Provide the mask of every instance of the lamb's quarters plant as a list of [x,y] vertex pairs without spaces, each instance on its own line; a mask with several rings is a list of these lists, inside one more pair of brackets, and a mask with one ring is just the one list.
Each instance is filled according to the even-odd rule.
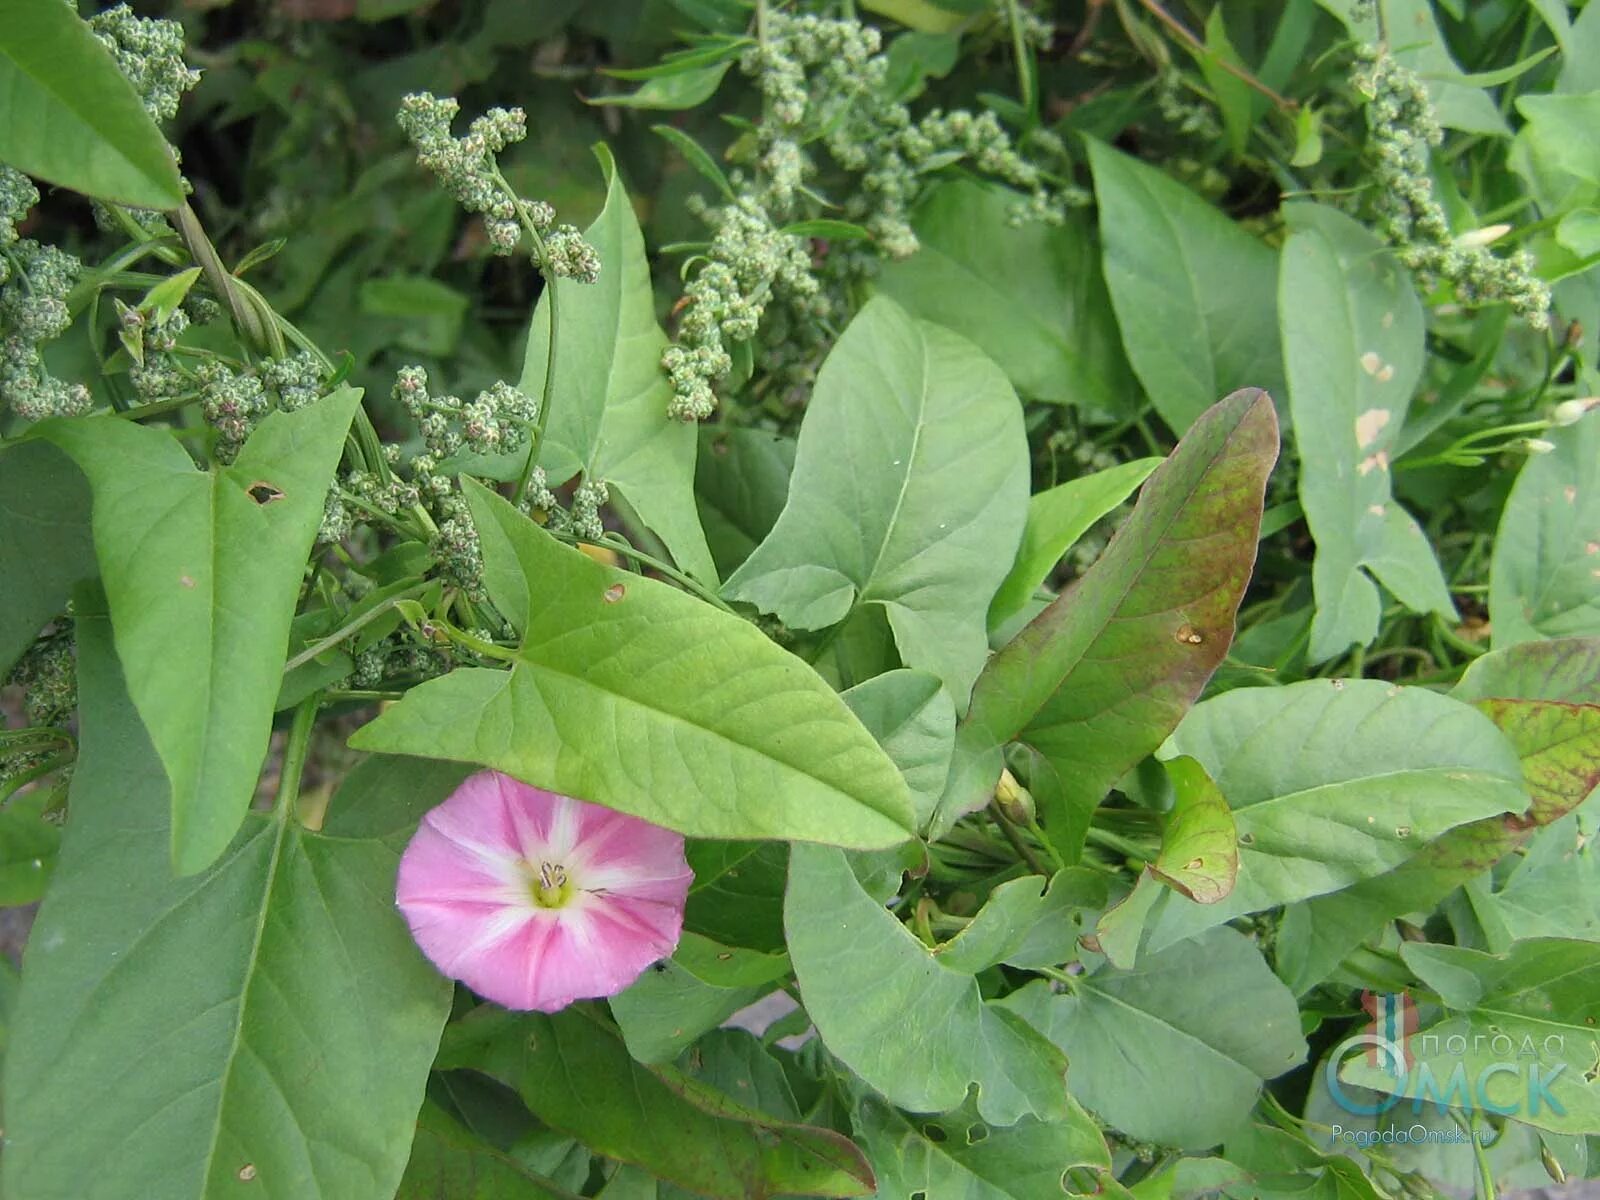
[[1594,795],[1600,772],[1600,4],[1338,0],[1054,3],[1049,0],[610,0],[581,4],[324,0],[79,13],[63,0],[10,0],[0,34],[0,905],[38,907],[17,971],[0,956],[0,1192],[17,1200],[460,1200],[825,1197],[1420,1200],[1600,1175],[1600,880]]

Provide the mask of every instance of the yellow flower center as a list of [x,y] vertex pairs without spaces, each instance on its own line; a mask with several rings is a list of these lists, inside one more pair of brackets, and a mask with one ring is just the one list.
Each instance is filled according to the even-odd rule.
[[537,871],[533,872],[530,879],[530,889],[533,900],[540,908],[557,909],[567,905],[575,890],[563,865],[546,861],[539,864]]

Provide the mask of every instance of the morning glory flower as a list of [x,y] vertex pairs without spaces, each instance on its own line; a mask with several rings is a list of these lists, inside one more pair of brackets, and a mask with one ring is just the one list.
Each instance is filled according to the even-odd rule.
[[672,953],[678,941],[692,872],[685,862],[683,837],[638,818],[528,785],[498,772],[485,770],[468,778],[444,802],[427,813],[401,859],[396,900],[424,954],[446,975],[459,980],[484,997],[510,1009],[556,1011],[578,999],[611,996],[623,990],[653,962]]

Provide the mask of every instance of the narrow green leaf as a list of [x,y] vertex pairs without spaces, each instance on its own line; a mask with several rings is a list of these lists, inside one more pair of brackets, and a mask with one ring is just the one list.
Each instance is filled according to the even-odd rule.
[[[466,494],[482,539],[491,598],[507,614],[520,599],[525,637],[512,670],[463,669],[423,684],[350,739],[355,748],[479,763],[540,786],[623,811],[695,837],[803,839],[870,849],[906,841],[914,818],[901,774],[839,698],[806,664],[779,648],[751,625],[668,585],[603,565],[559,543],[489,490],[469,481]],[[521,586],[509,596],[499,584],[518,575]]]
[[915,211],[912,224],[922,247],[916,254],[888,265],[878,277],[877,286],[913,314],[968,336],[1003,369],[1017,390],[1027,398],[1077,406],[1093,414],[1123,414],[1132,410],[1133,382],[1110,308],[1090,227],[1076,214],[1059,226],[1032,221],[1017,225],[1012,217],[1025,198],[1009,189],[958,179],[934,186]]
[[250,1193],[274,1200],[388,1200],[402,1177],[430,1062],[450,1003],[450,988],[420,956],[392,903],[394,872],[410,827],[405,813],[371,814],[344,827],[339,815],[404,797],[424,807],[442,798],[453,779],[394,760],[365,763],[335,796],[324,834],[311,833],[283,815],[252,814],[223,859],[204,874],[173,880],[168,867],[168,785],[159,759],[123,688],[108,621],[80,591],[77,628],[83,739],[58,871],[33,932],[5,1077],[7,1147],[0,1176],[6,1194],[41,1200],[199,1200]]
[[983,1000],[972,973],[946,965],[860,887],[843,854],[826,848],[796,845],[792,851],[785,917],[789,949],[807,1011],[827,1049],[897,1106],[920,1112],[944,1112],[959,1106],[975,1084],[977,1109],[984,1120],[1008,1126],[1030,1113],[1046,1120],[1064,1120],[1070,1108],[1065,1086],[1066,1059],[1011,1012]]
[[0,678],[4,677],[48,621],[64,612],[73,583],[97,575],[90,529],[90,491],[81,473],[58,449],[45,443],[25,442],[0,451],[0,579],[5,579],[5,603],[0,606]]
[[1132,369],[1158,412],[1173,430],[1182,434],[1219,396],[1240,388],[1260,388],[1281,397],[1282,377],[1276,314],[1276,252],[1168,175],[1091,139],[1089,153],[1098,204],[1106,281]]
[[1279,306],[1292,416],[1297,444],[1317,451],[1302,454],[1299,494],[1317,550],[1312,574],[1317,604],[1308,654],[1312,662],[1324,661],[1354,645],[1366,645],[1376,636],[1381,602],[1370,572],[1413,611],[1456,616],[1450,594],[1424,532],[1391,495],[1391,460],[1423,365],[1423,313],[1408,273],[1369,231],[1339,211],[1309,202],[1284,207],[1291,233],[1282,253]]
[[788,501],[772,532],[724,586],[727,597],[751,603],[799,630],[834,626],[865,605],[883,607],[905,665],[938,674],[961,709],[987,653],[982,616],[1012,561],[1022,531],[1028,482],[1026,439],[1016,395],[996,366],[966,339],[913,317],[881,295],[869,302],[851,322],[823,364],[802,426]]
[[1544,436],[1555,446],[1551,452],[1530,458],[1518,475],[1496,533],[1490,572],[1490,617],[1495,648],[1546,637],[1590,636],[1600,634],[1600,523],[1600,420],[1591,415],[1568,427],[1549,429]]
[[[667,416],[670,385],[659,364],[667,340],[656,321],[650,272],[638,223],[609,150],[595,147],[607,184],[605,207],[584,235],[601,257],[601,278],[593,284],[557,279],[560,308],[554,401],[540,458],[553,486],[581,473],[590,480],[603,480],[619,492],[647,527],[659,535],[680,568],[707,583],[717,579],[694,503],[696,436],[694,427]],[[520,387],[529,396],[540,396],[544,388],[549,342],[549,299],[542,298],[531,320]]]
[[1043,981],[1027,985],[1001,1002],[1053,1039],[1071,1058],[1073,1094],[1104,1120],[1130,1136],[1188,1148],[1214,1146],[1247,1117],[1263,1084],[1303,1062],[1306,1050],[1294,997],[1272,974],[1257,947],[1232,929],[1213,929],[1198,938],[1142,958],[1137,969],[1125,972],[1108,966],[1079,978],[1072,992],[1054,995]]
[[835,219],[813,219],[796,222],[785,226],[779,232],[795,236],[842,241],[870,240],[872,236],[869,230],[857,224]]
[[1382,1092],[1416,1097],[1426,1065],[1441,1091],[1459,1067],[1473,1091],[1463,1108],[1498,1111],[1517,1121],[1554,1132],[1587,1134],[1600,1127],[1600,1091],[1594,1085],[1598,1054],[1595,1030],[1600,1020],[1600,943],[1567,938],[1539,938],[1516,943],[1502,957],[1453,946],[1419,944],[1402,946],[1401,955],[1425,985],[1439,992],[1446,1007],[1458,1011],[1407,1039],[1417,1064],[1400,1082],[1359,1055],[1339,1068],[1340,1079]]
[[974,690],[971,709],[958,732],[956,758],[941,808],[959,812],[985,804],[1000,771],[1002,747],[1015,739],[1026,743],[1050,765],[1059,788],[1033,787],[1042,804],[1046,830],[1069,861],[1077,860],[1088,814],[1118,778],[1159,745],[1182,717],[1228,650],[1236,611],[1254,562],[1265,481],[1277,453],[1277,425],[1266,394],[1249,389],[1226,398],[1202,417],[1145,485],[1133,513],[1094,566],[988,663]]
[[726,199],[732,201],[735,197],[732,187],[725,174],[712,156],[686,133],[672,125],[652,125],[651,130],[674,146],[683,156],[690,166],[715,186]]
[[181,179],[165,140],[110,54],[71,7],[56,0],[10,0],[0,31],[0,133],[0,160],[26,173],[103,200],[166,211],[184,203]]
[[857,1148],[840,1133],[771,1119],[670,1067],[646,1068],[630,1058],[621,1038],[585,1009],[572,1008],[553,1015],[514,1015],[484,1007],[448,1030],[440,1066],[475,1068],[515,1087],[531,1111],[548,1125],[574,1135],[595,1152],[644,1167],[649,1173],[709,1197],[742,1200],[797,1193],[828,1197],[872,1194],[874,1176]]
[[710,98],[717,90],[730,64],[722,62],[713,65],[685,70],[648,79],[635,91],[628,94],[588,98],[587,103],[597,106],[615,106],[653,110],[678,110],[696,107]]
[[656,964],[626,990],[610,1000],[610,1007],[633,1059],[652,1064],[672,1061],[684,1048],[740,1010],[772,991],[789,973],[788,956],[727,947],[691,932],[684,934],[672,958]]
[[272,412],[261,422],[233,464],[201,472],[171,432],[110,417],[42,422],[35,431],[71,455],[88,478],[94,494],[94,539],[128,687],[172,782],[172,860],[179,874],[192,874],[210,865],[234,837],[247,811],[266,752],[288,636],[307,558],[323,515],[325,500],[361,392],[347,387],[295,412]]
[[1235,157],[1244,153],[1255,118],[1255,104],[1258,94],[1236,74],[1227,70],[1223,63],[1242,69],[1244,65],[1229,38],[1222,8],[1220,4],[1212,9],[1205,22],[1205,51],[1196,53],[1198,64],[1209,88],[1216,99],[1221,115],[1228,145]]
[[989,606],[988,625],[991,633],[1022,610],[1068,550],[1096,523],[1127,499],[1164,460],[1154,457],[1139,459],[1075,479],[1031,496],[1023,539],[1015,563]]
[[1310,680],[1277,689],[1237,689],[1198,705],[1162,751],[1192,756],[1203,765],[1231,806],[1238,833],[1240,859],[1236,886],[1223,901],[1205,906],[1170,893],[1154,919],[1150,948],[1158,950],[1236,916],[1344,888],[1394,869],[1446,831],[1480,819],[1521,811],[1527,803],[1517,753],[1488,719],[1471,707],[1420,688],[1401,688],[1373,680]]

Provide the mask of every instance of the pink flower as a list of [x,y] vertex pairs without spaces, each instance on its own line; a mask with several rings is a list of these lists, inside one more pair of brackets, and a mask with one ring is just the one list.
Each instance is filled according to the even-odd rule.
[[426,815],[401,859],[396,900],[424,954],[445,974],[510,1009],[556,1011],[578,999],[616,995],[653,962],[671,954],[679,940],[690,879],[682,836],[632,816],[524,784],[496,771],[484,771],[467,778],[450,797]]

